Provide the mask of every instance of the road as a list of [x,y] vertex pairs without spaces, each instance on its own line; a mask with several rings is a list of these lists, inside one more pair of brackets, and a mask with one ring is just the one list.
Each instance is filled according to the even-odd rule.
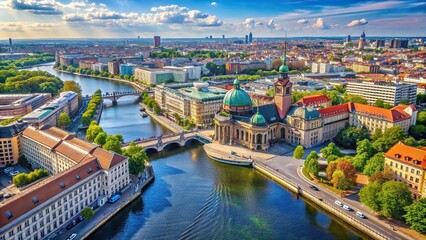
[[[408,239],[408,236],[400,232],[396,231],[387,223],[383,219],[379,219],[372,211],[358,201],[353,200],[345,197],[341,197],[319,186],[318,185],[319,191],[314,191],[308,187],[314,184],[304,177],[301,171],[301,167],[304,161],[295,159],[291,156],[278,156],[268,160],[257,160],[260,162],[275,170],[277,174],[281,174],[290,179],[295,183],[302,188],[303,191],[307,191],[315,196],[323,199],[323,202],[333,205],[339,208],[334,202],[337,200],[351,207],[354,211],[346,211],[342,207],[340,211],[351,217],[363,222],[368,226],[388,238],[397,240]],[[361,219],[356,215],[356,211],[362,212],[368,219]]]

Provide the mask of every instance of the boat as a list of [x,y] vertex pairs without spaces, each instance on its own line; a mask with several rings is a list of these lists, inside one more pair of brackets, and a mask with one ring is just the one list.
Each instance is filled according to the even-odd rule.
[[231,156],[228,155],[228,158],[224,157],[224,156],[228,154],[222,154],[224,153],[217,152],[208,147],[209,143],[203,146],[203,147],[207,156],[212,159],[218,162],[226,164],[234,165],[251,167],[253,163],[253,159],[249,159],[243,158],[232,153],[234,153],[235,152],[230,151]]
[[142,111],[141,110],[140,115],[144,118],[148,117],[148,114],[146,112]]
[[139,110],[140,111],[145,111],[145,108],[144,107],[140,107]]

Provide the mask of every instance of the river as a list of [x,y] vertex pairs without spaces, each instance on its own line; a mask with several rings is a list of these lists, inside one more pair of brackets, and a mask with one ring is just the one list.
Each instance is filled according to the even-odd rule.
[[[298,199],[294,194],[252,169],[221,164],[208,159],[201,146],[196,144],[192,146],[165,152],[150,157],[156,176],[155,181],[144,192],[141,198],[135,201],[92,235],[90,239],[219,239],[359,239],[366,237],[302,199]],[[142,119],[138,113],[138,105],[130,103],[131,99],[120,101],[118,106],[105,108],[100,124],[107,133],[121,133],[126,141],[140,137],[146,137],[167,133],[167,131],[149,118]],[[104,92],[133,90],[131,86],[120,83],[57,72],[51,69],[52,65],[37,67],[59,77],[63,80],[73,80],[80,83],[83,94],[90,94],[99,88]]]

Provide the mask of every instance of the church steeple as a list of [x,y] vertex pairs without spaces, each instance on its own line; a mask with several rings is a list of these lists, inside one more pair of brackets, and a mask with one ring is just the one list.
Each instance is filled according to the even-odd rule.
[[287,115],[288,111],[291,106],[291,102],[292,84],[290,81],[288,74],[289,70],[288,66],[286,64],[287,56],[286,58],[287,48],[287,42],[285,38],[284,50],[283,61],[283,63],[279,69],[280,76],[276,81],[274,85],[275,87],[275,93],[274,100],[277,110],[278,113],[281,119],[284,119]]
[[287,56],[286,58],[287,48],[287,43],[285,38],[284,49],[283,62],[279,69],[279,73],[280,73],[282,78],[286,78],[288,77],[287,75],[289,71],[289,69],[287,65],[286,66],[286,62]]

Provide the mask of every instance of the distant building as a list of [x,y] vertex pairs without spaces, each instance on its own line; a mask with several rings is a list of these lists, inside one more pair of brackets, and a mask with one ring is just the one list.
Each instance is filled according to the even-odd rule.
[[0,116],[5,117],[11,117],[22,116],[31,112],[51,100],[51,93],[35,93],[33,94],[0,94]]
[[157,48],[155,47],[160,47],[161,45],[161,40],[160,36],[154,36],[154,47]]
[[60,93],[60,96],[54,99],[48,103],[40,107],[28,114],[22,117],[22,120],[31,124],[38,125],[40,126],[45,124],[56,125],[58,121],[59,116],[62,112],[66,112],[70,115],[74,114],[78,109],[78,95],[71,91],[69,91]]
[[18,163],[18,159],[22,154],[22,145],[20,133],[26,128],[27,124],[20,122],[20,123],[16,122],[6,126],[0,126],[0,147],[1,151],[0,156],[0,167],[4,167],[8,165],[13,165]]
[[385,158],[385,167],[391,170],[394,174],[395,181],[401,181],[405,182],[408,186],[415,200],[426,196],[426,147],[418,148],[406,145],[401,142],[396,144],[384,154]]
[[67,54],[65,55],[60,55],[59,60],[59,61],[61,65],[70,66],[79,66],[79,62],[84,60],[97,62],[98,61],[98,57],[79,55],[81,54]]
[[251,31],[249,34],[249,40],[248,38],[249,43],[252,43],[253,37],[253,35]]
[[391,41],[390,48],[408,48],[408,40],[400,39],[392,39]]
[[314,62],[312,63],[311,72],[314,73],[321,73],[319,74],[328,73],[334,73],[345,72],[346,69],[344,65],[340,64],[341,65],[337,65],[326,63],[320,63]]
[[186,82],[188,79],[188,74],[186,71],[176,70],[169,70],[158,68],[136,68],[134,71],[135,80],[138,80],[143,81],[150,84],[157,84],[173,82]]
[[379,73],[380,71],[380,66],[378,65],[372,64],[368,64],[356,62],[355,61],[352,65],[352,70],[357,73]]
[[366,36],[364,30],[360,37],[359,43],[358,44],[358,48],[359,50],[363,50],[366,44]]
[[86,60],[82,60],[79,62],[79,66],[80,68],[91,69],[93,68],[93,64],[97,63],[97,61]]
[[348,35],[346,41],[347,42],[351,42],[351,35]]
[[319,94],[317,95],[312,95],[304,97],[295,103],[298,104],[296,105],[307,107],[312,107],[317,109],[322,108],[327,108],[332,106],[332,102],[328,97],[324,95]]
[[111,75],[112,74],[116,75],[120,73],[120,67],[121,61],[115,60],[113,61],[108,62],[108,71]]
[[28,53],[0,53],[0,60],[17,60],[25,57],[29,55]]
[[265,62],[261,61],[254,62],[250,62],[246,61],[247,62],[227,62],[225,66],[227,75],[228,74],[232,74],[237,72],[241,72],[247,69],[267,69],[267,66]]
[[385,40],[381,39],[377,39],[375,45],[376,48],[380,48],[385,47]]
[[124,75],[133,76],[134,74],[134,69],[138,66],[134,64],[120,64],[120,74]]
[[12,44],[12,40],[13,39],[9,38],[9,52],[12,53],[13,51]]
[[225,39],[225,35],[222,35],[222,39]]
[[391,106],[397,105],[403,100],[408,99],[410,104],[416,104],[416,96],[417,86],[413,84],[400,83],[371,81],[350,81],[347,85],[347,93],[350,94],[362,96],[368,100],[369,104],[374,104],[377,99],[381,99],[386,103],[393,105]]
[[249,43],[248,36],[249,35],[245,35],[245,44],[248,44]]

